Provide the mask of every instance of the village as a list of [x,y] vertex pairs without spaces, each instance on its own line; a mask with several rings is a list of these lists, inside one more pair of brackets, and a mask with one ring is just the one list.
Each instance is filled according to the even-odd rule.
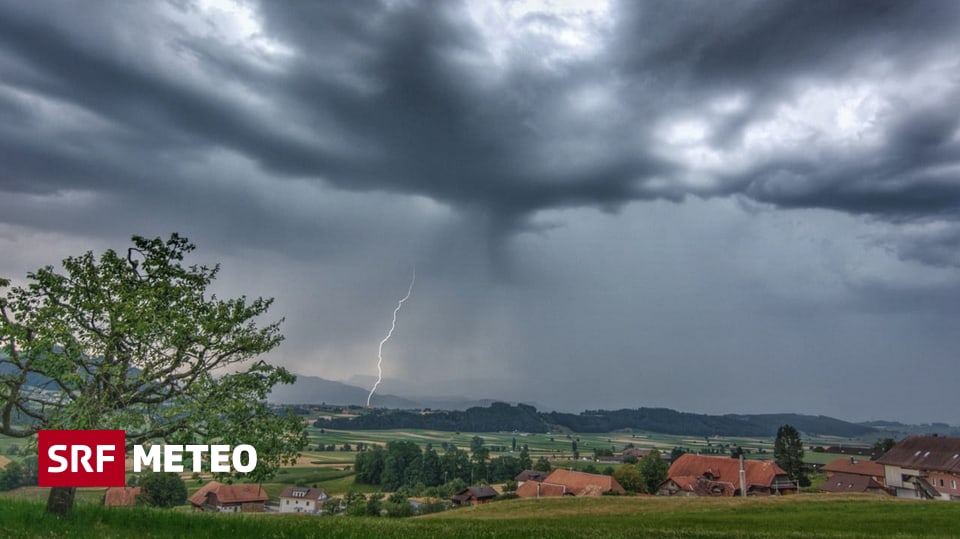
[[[850,454],[818,467],[825,479],[819,487],[821,493],[862,494],[923,500],[960,500],[960,439],[937,436],[911,436],[901,441],[882,454],[871,454],[869,448],[848,447],[833,449]],[[654,492],[638,495],[720,497],[796,496],[801,489],[785,470],[772,461],[744,459],[742,453],[731,456],[683,454],[670,463],[665,476]],[[485,504],[498,500],[524,498],[620,496],[632,494],[619,483],[615,475],[558,468],[549,471],[525,469],[507,483],[467,485],[443,500],[401,496],[401,500],[409,506],[406,515],[420,514],[423,506],[433,504],[433,510]],[[278,496],[272,497],[259,485],[208,481],[187,499],[192,510],[223,513],[344,514],[359,495],[330,496],[325,489],[311,486],[285,486]],[[137,506],[141,486],[107,488],[102,502],[108,506]],[[630,448],[616,456],[604,458],[604,462],[625,465],[653,455],[657,458],[669,458],[655,450]],[[383,495],[371,494],[370,499],[381,499]]]

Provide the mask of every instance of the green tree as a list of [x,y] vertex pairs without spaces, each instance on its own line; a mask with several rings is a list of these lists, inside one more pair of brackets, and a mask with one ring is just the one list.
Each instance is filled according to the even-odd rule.
[[482,446],[472,453],[471,458],[471,483],[489,482],[488,465],[489,450]]
[[529,450],[526,443],[521,450],[519,457],[519,463],[521,470],[528,470],[533,468],[533,463],[531,458],[529,454]]
[[810,481],[807,477],[803,461],[804,453],[803,444],[799,433],[795,427],[785,424],[778,428],[774,446],[774,459],[777,465],[784,469],[792,480],[797,481],[800,486],[810,486]]
[[442,474],[440,458],[436,451],[429,447],[424,453],[421,462],[422,467],[421,474],[421,478],[424,484],[429,487],[434,487],[442,484]]
[[23,486],[24,469],[21,463],[17,461],[10,461],[4,469],[0,469],[0,491],[8,491]]
[[894,447],[898,442],[894,439],[889,437],[877,441],[873,446],[873,451],[880,453],[885,453]]
[[460,479],[465,482],[471,480],[471,465],[468,453],[454,446],[450,446],[446,453],[441,457],[441,468],[445,482],[448,483],[456,479]]
[[382,477],[385,466],[387,456],[387,452],[382,446],[372,446],[374,447],[370,450],[357,454],[355,458],[356,482],[373,485],[380,485],[382,482]]
[[544,456],[540,456],[537,461],[533,468],[534,470],[544,472],[551,472],[552,467],[548,460]]
[[345,506],[345,513],[352,516],[361,516],[366,514],[367,510],[367,503],[366,496],[362,493],[354,491],[349,491],[343,498],[343,502]]
[[617,467],[614,471],[612,475],[621,486],[626,490],[630,492],[639,493],[645,492],[644,487],[644,483],[639,470],[634,464],[624,464]]
[[177,473],[165,472],[167,473],[148,473],[140,482],[141,489],[140,500],[146,505],[163,508],[170,508],[185,503],[187,496],[187,488],[185,483]]
[[[219,272],[219,266],[182,265],[195,246],[175,233],[168,240],[133,237],[133,245],[122,255],[110,249],[97,258],[91,252],[64,260],[62,274],[49,265],[27,274],[28,285],[11,287],[8,279],[0,279],[0,365],[0,434],[16,437],[31,437],[40,429],[125,429],[128,448],[159,439],[171,444],[216,443],[235,445],[248,442],[258,449],[258,465],[253,478],[261,480],[276,472],[283,463],[291,462],[307,441],[302,422],[293,414],[275,415],[264,402],[275,383],[292,383],[296,378],[284,369],[250,360],[276,347],[282,340],[278,321],[259,327],[255,321],[266,314],[273,300],[260,298],[220,299],[206,291]],[[51,488],[46,510],[62,516],[72,509],[75,488]],[[30,390],[27,379],[43,376],[58,390],[56,399]]]
[[525,469],[521,467],[518,458],[507,455],[495,458],[491,460],[489,468],[489,480],[492,482],[500,482],[512,479]]
[[381,491],[370,495],[366,502],[366,515],[371,516],[380,516],[382,508],[382,502],[384,495]]
[[651,494],[655,494],[659,488],[660,484],[667,478],[668,466],[661,456],[660,452],[654,449],[639,461],[637,465],[643,483],[644,491]]
[[471,440],[470,449],[471,453],[475,452],[484,446],[484,441],[481,437],[477,436],[473,436]]

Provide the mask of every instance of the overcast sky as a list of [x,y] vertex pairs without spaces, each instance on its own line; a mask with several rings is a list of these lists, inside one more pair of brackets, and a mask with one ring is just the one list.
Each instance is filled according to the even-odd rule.
[[0,274],[21,281],[27,272],[75,253],[125,247],[131,235],[185,234],[198,245],[197,260],[224,264],[217,290],[225,295],[272,296],[287,339],[270,357],[298,373],[367,384],[376,372],[377,347],[416,267],[417,283],[384,350],[384,393],[454,395],[520,400],[565,409],[658,406],[708,413],[797,411],[846,418],[960,422],[960,1],[656,1],[296,2],[213,0],[154,2],[0,1]]

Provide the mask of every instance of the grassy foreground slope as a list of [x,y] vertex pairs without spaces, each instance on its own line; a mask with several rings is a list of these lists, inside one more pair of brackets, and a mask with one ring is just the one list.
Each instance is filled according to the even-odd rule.
[[70,519],[61,522],[44,516],[42,504],[8,500],[0,501],[0,535],[7,537],[188,537],[192,539],[226,537],[328,537],[332,538],[401,537],[433,538],[514,537],[608,538],[615,537],[720,538],[783,537],[810,538],[956,537],[960,513],[960,504],[945,502],[915,502],[867,497],[811,496],[739,500],[655,498],[579,498],[509,501],[404,520],[381,518],[319,517],[268,514],[258,515],[211,515],[140,509],[110,509],[94,506],[78,506]]

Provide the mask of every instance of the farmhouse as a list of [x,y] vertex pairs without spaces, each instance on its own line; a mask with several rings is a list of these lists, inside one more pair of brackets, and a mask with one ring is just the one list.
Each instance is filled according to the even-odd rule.
[[827,474],[827,479],[821,487],[822,492],[840,492],[847,493],[851,492],[884,494],[884,466],[874,461],[864,460],[853,457],[841,457],[820,468]]
[[949,438],[934,436],[911,436],[896,445],[875,462],[884,466],[885,482],[888,487],[894,488],[898,497],[926,499],[960,499],[960,490],[957,485],[960,481],[960,438]]
[[522,486],[525,482],[530,481],[542,482],[549,474],[551,472],[547,472],[532,470],[525,470],[521,472],[521,473],[514,477],[514,479],[518,484]]
[[[684,454],[673,463],[668,471],[668,478],[661,485],[657,495],[706,496],[733,496],[741,494],[739,473],[740,469],[740,460],[735,458]],[[796,493],[797,487],[784,470],[771,461],[744,460],[746,494],[752,496],[759,496]]]
[[141,487],[128,487],[112,487],[107,489],[105,493],[103,502],[104,506],[135,506],[137,497],[141,492]]
[[454,505],[461,505],[468,504],[481,505],[489,502],[500,494],[494,489],[487,485],[481,485],[479,486],[471,486],[464,489],[452,497],[451,500]]
[[626,491],[613,477],[602,475],[558,469],[554,471],[541,482],[533,481],[528,481],[521,485],[516,492],[518,496],[526,498],[533,498],[563,496],[599,496],[605,492],[612,491],[622,494]]
[[280,495],[279,513],[309,513],[314,514],[320,511],[323,501],[327,499],[327,494],[325,490],[318,488],[287,486]]
[[227,485],[212,481],[202,487],[188,499],[196,510],[220,512],[263,512],[265,502],[270,498],[259,486],[250,484],[241,484]]

